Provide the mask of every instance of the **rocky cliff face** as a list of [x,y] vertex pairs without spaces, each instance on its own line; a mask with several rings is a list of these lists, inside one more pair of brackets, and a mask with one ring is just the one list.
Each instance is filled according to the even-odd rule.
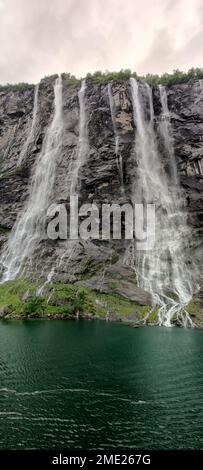
[[[89,80],[86,84],[86,105],[89,140],[88,158],[79,169],[78,180],[78,190],[81,202],[95,202],[99,204],[105,202],[122,204],[130,201],[132,184],[136,175],[137,167],[134,151],[135,129],[130,86],[128,81],[114,81],[111,85],[115,111],[115,121],[119,139],[119,153],[122,157],[124,192],[122,188],[121,174],[115,152],[115,137],[110,107],[107,83],[96,84]],[[33,138],[26,149],[20,165],[18,163],[30,131],[33,109],[34,87],[0,91],[0,249],[4,247],[17,217],[21,214],[28,198],[30,181],[38,160],[46,130],[52,118],[54,106],[54,96],[53,89],[54,79],[50,77],[41,81],[39,88],[38,105],[38,116]],[[43,239],[38,248],[31,265],[27,266],[27,271],[32,278],[46,278],[51,269],[55,266],[55,279],[82,284],[86,287],[106,293],[115,293],[140,305],[150,305],[150,295],[136,286],[136,275],[130,268],[123,265],[123,258],[127,245],[127,241],[80,241],[71,255],[66,241],[54,241]],[[201,274],[203,221],[203,92],[199,80],[171,86],[167,91],[173,131],[175,155],[184,197],[188,210],[188,222],[192,231],[192,241],[191,252]],[[77,155],[79,128],[79,114],[78,87],[69,85],[63,81],[63,120],[64,126],[61,150],[57,157],[55,183],[50,202],[69,204],[71,178],[70,165]],[[155,126],[159,119],[161,108],[159,92],[155,87],[153,91]],[[162,165],[170,172],[169,163],[163,149],[161,149]],[[200,301],[201,293],[197,296]]]

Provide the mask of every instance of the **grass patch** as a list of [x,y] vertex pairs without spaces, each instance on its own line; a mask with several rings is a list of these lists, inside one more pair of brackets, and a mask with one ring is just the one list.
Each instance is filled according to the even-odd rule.
[[158,319],[158,314],[159,308],[160,307],[156,306],[149,315],[147,319],[147,323],[157,323]]
[[100,317],[105,317],[107,312],[113,315],[118,316],[118,318],[123,318],[127,319],[128,317],[143,318],[150,306],[141,306],[136,304],[132,301],[126,299],[118,294],[114,293],[110,294],[99,293],[95,291],[91,291],[89,294],[95,303],[96,307],[96,315]]
[[44,294],[40,297],[36,295],[39,285],[36,284],[23,279],[17,279],[19,280],[9,281],[0,285],[0,309],[10,314],[29,316],[30,315],[43,315],[43,316],[55,314],[73,315],[79,313],[83,313],[87,312],[93,314],[95,313],[94,305],[92,302],[87,290],[82,287],[62,283],[50,284]]
[[200,304],[196,299],[192,299],[187,306],[186,309],[189,314],[194,320],[195,322],[195,319],[202,324],[203,324],[203,308]]
[[[93,290],[85,288],[79,285],[67,284],[59,282],[48,285],[42,296],[37,296],[36,293],[39,286],[35,283],[30,282],[24,279],[19,279],[14,281],[9,281],[0,285],[0,310],[11,316],[21,316],[25,317],[34,316],[39,316],[48,317],[56,315],[71,316],[78,315],[82,316],[89,315],[102,318],[106,318],[107,312],[113,319],[124,320],[132,319],[138,321],[144,318],[149,309],[149,306],[140,306],[116,293],[107,294],[103,293],[99,293]],[[152,312],[150,315],[150,321],[153,321]]]
[[27,298],[26,297],[25,293],[31,297],[34,296],[37,287],[35,283],[31,284],[27,280],[23,279],[19,279],[14,281],[8,281],[3,284],[0,284],[0,309],[4,310],[4,309],[8,310],[8,313],[22,314],[25,313],[24,308],[26,304],[26,299],[24,302],[23,297]]

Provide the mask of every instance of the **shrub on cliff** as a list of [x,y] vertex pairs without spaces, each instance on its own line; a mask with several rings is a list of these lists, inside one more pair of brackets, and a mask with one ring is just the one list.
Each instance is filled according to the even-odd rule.
[[34,296],[30,298],[29,298],[27,302],[24,304],[23,309],[23,313],[29,314],[36,313],[42,313],[45,309],[44,303],[44,299],[40,297],[36,297]]
[[111,72],[107,71],[103,72],[99,71],[94,72],[93,74],[89,73],[86,75],[86,79],[91,79],[96,82],[107,82],[113,80],[127,80],[131,77],[133,77],[146,82],[152,86],[156,86],[160,84],[169,86],[175,84],[188,82],[191,79],[203,79],[203,68],[191,68],[188,72],[184,72],[177,69],[170,73],[165,73],[161,75],[155,74],[151,74],[149,73],[143,76],[138,76],[136,72],[133,72],[129,69],[123,69],[117,72]]

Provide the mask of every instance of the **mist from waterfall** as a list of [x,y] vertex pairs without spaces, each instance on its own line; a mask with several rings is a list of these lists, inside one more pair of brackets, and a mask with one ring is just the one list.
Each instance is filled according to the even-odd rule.
[[108,92],[109,102],[111,114],[111,118],[113,127],[115,143],[115,151],[117,164],[120,175],[121,181],[121,188],[123,188],[123,165],[122,156],[120,152],[119,151],[119,137],[116,124],[115,112],[114,101],[112,93],[111,83],[108,83]]
[[20,153],[19,158],[17,164],[20,165],[24,159],[27,154],[28,149],[30,144],[34,141],[36,124],[37,120],[38,106],[39,84],[38,83],[35,87],[34,94],[34,98],[33,111],[31,127],[29,131],[28,136],[26,140]]
[[135,151],[137,166],[137,176],[132,189],[132,198],[135,203],[154,203],[156,207],[155,245],[152,250],[136,251],[136,245],[130,249],[128,260],[137,272],[138,285],[152,294],[153,305],[158,307],[159,325],[172,326],[172,320],[175,315],[183,325],[193,324],[186,310],[186,306],[191,299],[195,289],[195,272],[186,264],[189,260],[188,248],[190,236],[190,231],[186,223],[187,216],[181,195],[176,172],[172,133],[168,108],[166,91],[164,87],[159,87],[162,109],[159,128],[165,151],[170,163],[170,175],[164,170],[163,160],[159,152],[154,126],[154,115],[152,91],[148,84],[139,85],[135,78],[130,78],[133,106],[133,114],[136,131],[135,138]]
[[63,125],[62,104],[62,77],[56,79],[54,87],[54,115],[52,121],[47,130],[44,139],[41,152],[37,161],[35,170],[31,181],[29,198],[23,213],[19,216],[14,226],[6,248],[1,256],[0,263],[3,267],[3,271],[2,282],[12,279],[15,279],[17,275],[21,274],[25,261],[31,258],[40,241],[45,237],[45,229],[44,225],[46,218],[46,212],[49,202],[55,178],[56,160],[61,145]]

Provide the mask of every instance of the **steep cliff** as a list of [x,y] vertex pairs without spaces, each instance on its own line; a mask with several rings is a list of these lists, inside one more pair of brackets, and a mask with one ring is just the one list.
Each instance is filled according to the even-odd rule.
[[[145,321],[146,308],[151,309],[147,321],[157,323],[156,308],[150,306],[152,302],[150,293],[137,285],[136,271],[124,263],[125,254],[129,243],[127,240],[82,240],[73,244],[66,240],[50,240],[44,235],[30,259],[25,261],[24,275],[38,287],[44,283],[51,272],[51,284],[46,284],[43,292],[45,302],[58,285],[65,286],[74,283],[77,298],[79,289],[84,288],[86,299],[85,314],[91,310],[109,318],[124,318],[139,323]],[[95,83],[91,80],[86,80],[85,101],[89,141],[87,154],[78,169],[76,190],[82,203],[109,203],[124,204],[132,199],[132,189],[137,173],[137,164],[134,147],[135,137],[135,126],[131,90],[129,81],[111,81],[111,89],[114,111],[114,123],[112,117],[108,83]],[[38,93],[38,104],[36,124],[31,140],[29,136],[33,117],[34,87],[0,90],[0,247],[3,252],[15,221],[22,214],[30,193],[30,183],[35,170],[47,130],[53,117],[54,107],[54,76],[40,81]],[[193,232],[190,241],[190,254],[197,269],[200,285],[202,273],[203,190],[203,93],[201,82],[197,80],[192,80],[187,83],[171,86],[167,89],[168,103],[173,132],[175,157],[188,215],[188,224]],[[74,166],[78,155],[79,120],[79,101],[78,94],[80,86],[71,85],[63,79],[63,127],[60,150],[57,155],[54,184],[49,203],[64,204],[68,207]],[[197,324],[203,324],[201,288],[189,305],[188,310]],[[161,113],[160,91],[153,87],[154,127],[158,127]],[[161,163],[167,173],[170,173],[170,162],[157,133],[158,146],[160,147]],[[27,285],[20,286],[19,301],[28,289],[28,298],[34,290]],[[66,304],[59,295],[49,313],[51,315],[58,306]],[[115,147],[115,128],[119,143],[119,152]],[[4,300],[0,305],[10,304]],[[12,313],[6,310],[6,315]]]

